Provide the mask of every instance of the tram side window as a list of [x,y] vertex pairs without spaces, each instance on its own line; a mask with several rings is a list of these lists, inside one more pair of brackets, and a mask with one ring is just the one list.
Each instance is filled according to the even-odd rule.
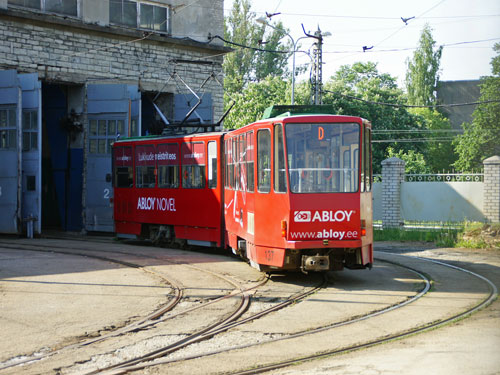
[[228,147],[229,141],[226,139],[224,142],[224,184],[225,188],[229,188],[230,187],[229,180],[229,164],[230,152],[230,148]]
[[226,183],[226,187],[229,188],[234,188],[234,164],[233,153],[232,140],[231,138],[227,140],[226,141],[225,153],[226,155],[226,177],[225,175]]
[[141,146],[136,146],[135,151],[136,180],[136,188],[151,188],[155,187],[155,149],[153,145],[145,145]]
[[246,143],[247,147],[246,148],[246,171],[247,187],[247,191],[252,192],[254,191],[254,155],[253,136],[253,132],[249,132],[245,134],[247,139]]
[[239,162],[238,141],[238,137],[237,136],[232,138],[232,151],[234,167],[234,168],[233,180],[232,185],[235,191],[239,189],[239,177],[240,173]]
[[179,188],[179,146],[175,143],[170,144],[162,144],[158,145],[157,152],[158,182],[158,188]]
[[247,191],[247,176],[246,167],[247,169],[246,160],[246,137],[244,133],[239,136],[239,156],[238,160],[239,170],[238,182],[239,186],[239,190],[243,191]]
[[205,147],[203,142],[197,142],[195,143],[185,143],[181,145],[182,161],[182,188],[205,188]]
[[258,190],[260,192],[267,193],[270,191],[271,181],[271,140],[270,131],[266,129],[267,130],[259,130],[257,134],[257,156]]
[[208,144],[208,187],[212,189],[217,188],[217,160],[218,162],[217,153],[217,143],[214,141],[209,141]]
[[115,147],[113,150],[114,181],[114,187],[121,188],[129,188],[133,186],[133,166],[132,151],[132,147]]
[[277,124],[279,125],[275,125],[274,132],[274,191],[279,192],[287,192],[286,170],[284,148],[283,131],[282,124]]

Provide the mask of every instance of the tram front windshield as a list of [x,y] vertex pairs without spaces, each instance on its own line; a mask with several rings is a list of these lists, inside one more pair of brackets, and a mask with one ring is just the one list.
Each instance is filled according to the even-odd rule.
[[288,164],[291,193],[311,193],[358,192],[359,145],[360,139],[360,125],[356,123],[333,123],[311,124],[300,124],[288,123],[285,129]]

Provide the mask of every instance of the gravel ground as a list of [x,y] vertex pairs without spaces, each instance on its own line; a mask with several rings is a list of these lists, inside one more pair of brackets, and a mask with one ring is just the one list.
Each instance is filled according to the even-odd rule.
[[[93,259],[44,253],[19,252],[0,249],[0,317],[3,338],[0,342],[0,362],[18,355],[48,350],[120,325],[148,314],[164,302],[171,289],[137,270]],[[371,374],[500,374],[500,302],[496,302],[468,318],[441,328],[386,344],[310,362],[272,372],[285,375]],[[418,278],[407,271],[378,262],[372,271],[346,271],[332,274],[331,285],[305,301],[202,343],[191,345],[169,357],[173,359],[232,346],[266,341],[275,337],[286,337],[298,330],[306,330],[321,325],[321,321],[336,321],[375,310],[413,295],[418,285]],[[223,369],[226,361],[237,365],[247,353],[259,362],[259,358],[278,358],[279,350],[289,350],[288,357],[304,347],[314,351],[319,339],[325,347],[336,344],[338,339],[355,335],[365,338],[369,332],[358,326],[359,334],[350,328],[303,339],[288,347],[287,340],[233,353],[226,358],[222,356],[186,365],[168,364],[147,370],[148,373],[189,374],[195,372],[202,374]],[[500,290],[500,251],[431,248],[428,244],[378,243],[377,250],[443,260],[490,278]],[[118,349],[91,355],[91,360],[70,368],[62,368],[58,374],[79,374],[154,350],[184,337],[185,327],[180,326],[170,331],[158,331],[151,337],[141,339],[147,332],[120,338]],[[231,277],[250,282],[259,277],[259,273],[242,262],[217,255],[137,248],[133,251],[152,251],[172,257],[179,256],[190,264],[216,272],[233,270]],[[442,291],[443,301],[439,302],[439,290],[427,301],[428,316],[419,315],[424,322],[441,308],[459,309],[458,305],[477,298],[471,281],[465,277],[457,280],[452,290]],[[272,279],[251,306],[251,312],[259,311],[295,292],[305,285],[299,276]],[[31,373],[55,373],[49,359],[30,369]],[[218,289],[204,284],[200,278],[202,288],[190,289],[191,294],[208,296]],[[403,319],[383,323],[389,331],[407,323]],[[183,308],[200,303],[192,299],[181,304]],[[89,245],[108,250],[110,245],[99,243]],[[24,368],[12,368],[8,373],[24,373]],[[154,266],[160,271],[163,267],[172,271],[171,265]],[[453,299],[446,299],[447,294],[452,293]],[[383,318],[369,323],[384,322]],[[209,309],[204,314],[213,314]]]
[[[500,374],[500,301],[497,300],[489,306],[467,318],[441,328],[382,345],[320,360],[310,362],[269,373],[284,375],[352,375],[356,374],[371,375],[383,374],[436,375],[487,375]],[[435,248],[426,244],[378,243],[377,249],[387,251],[402,252],[411,255],[447,261],[487,277],[500,289],[500,252],[496,250],[451,249]]]

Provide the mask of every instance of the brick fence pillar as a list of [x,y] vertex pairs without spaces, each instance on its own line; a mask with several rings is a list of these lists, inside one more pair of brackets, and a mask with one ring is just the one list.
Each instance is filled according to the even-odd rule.
[[484,167],[484,213],[488,221],[495,223],[500,223],[500,156],[493,156],[483,161]]
[[401,204],[400,200],[401,184],[404,180],[405,168],[405,162],[399,158],[393,157],[382,161],[382,222],[383,228],[398,227],[402,224],[401,215]]

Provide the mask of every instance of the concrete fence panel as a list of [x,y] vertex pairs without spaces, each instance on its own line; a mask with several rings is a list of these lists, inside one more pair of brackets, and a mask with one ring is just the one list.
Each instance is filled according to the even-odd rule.
[[483,207],[483,182],[403,182],[401,188],[401,216],[404,221],[427,221],[450,222],[477,221],[485,221],[486,218],[482,211]]

